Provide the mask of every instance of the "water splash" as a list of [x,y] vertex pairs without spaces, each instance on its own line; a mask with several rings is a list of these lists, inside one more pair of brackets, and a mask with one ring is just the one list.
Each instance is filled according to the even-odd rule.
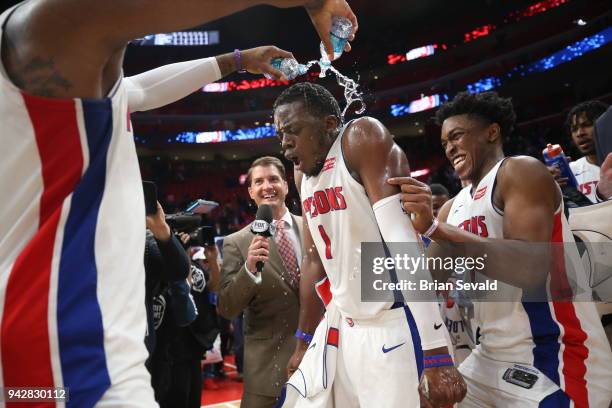
[[344,90],[344,96],[346,103],[345,107],[342,112],[342,121],[344,121],[344,117],[348,109],[354,102],[358,102],[362,106],[354,112],[357,114],[361,114],[365,111],[366,107],[363,99],[363,95],[361,91],[359,91],[359,86],[357,82],[341,73],[335,68],[332,65],[327,59],[322,58],[319,60],[312,60],[305,64],[307,71],[314,65],[319,65],[320,69],[319,78],[324,78],[327,76],[327,72],[330,71],[335,74],[337,82]]

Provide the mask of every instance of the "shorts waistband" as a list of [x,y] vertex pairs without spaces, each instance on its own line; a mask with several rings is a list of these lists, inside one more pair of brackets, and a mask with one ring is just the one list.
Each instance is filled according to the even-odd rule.
[[403,309],[403,303],[400,306],[382,311],[374,316],[365,318],[356,318],[352,316],[341,311],[342,320],[348,321],[350,326],[350,323],[355,323],[361,326],[376,325],[380,325],[381,322],[383,322],[401,319],[406,319],[405,313]]

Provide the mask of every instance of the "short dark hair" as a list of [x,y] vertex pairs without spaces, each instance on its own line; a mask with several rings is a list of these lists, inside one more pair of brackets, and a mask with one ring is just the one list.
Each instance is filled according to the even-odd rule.
[[255,167],[261,166],[265,167],[266,166],[275,166],[279,172],[283,180],[287,182],[285,167],[281,160],[275,157],[271,156],[265,156],[257,159],[253,161],[253,162],[248,170],[247,174],[246,185],[250,187],[251,185],[251,178],[252,172]]
[[490,124],[497,123],[501,129],[502,138],[509,137],[514,127],[516,119],[516,115],[513,108],[511,98],[502,98],[495,92],[486,92],[475,94],[471,94],[467,92],[461,92],[456,95],[453,100],[446,103],[436,112],[436,122],[440,125],[449,117],[466,114],[472,117],[475,117]]
[[297,101],[302,101],[309,112],[313,115],[319,117],[323,117],[329,115],[335,116],[339,125],[342,120],[341,111],[338,102],[334,97],[327,89],[320,85],[308,82],[301,82],[293,85],[288,88],[281,93],[274,102],[273,108],[274,112],[279,106]]
[[445,195],[450,198],[450,194],[446,187],[441,184],[435,183],[430,185],[430,188],[432,195]]
[[580,115],[584,113],[589,121],[593,123],[607,110],[608,106],[606,103],[596,100],[588,100],[580,103],[571,108],[566,118],[565,125],[569,133],[571,134],[571,127],[573,118]]

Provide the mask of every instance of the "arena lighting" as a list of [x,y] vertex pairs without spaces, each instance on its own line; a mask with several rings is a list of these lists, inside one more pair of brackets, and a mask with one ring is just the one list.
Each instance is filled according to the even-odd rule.
[[389,65],[393,65],[400,62],[404,62],[421,58],[425,58],[434,54],[438,48],[445,50],[447,48],[445,44],[432,44],[415,48],[410,50],[404,54],[391,54],[387,56],[387,61]]
[[[524,9],[510,13],[503,20],[504,23],[517,22],[524,18],[530,17],[567,3],[572,0],[545,0],[533,4]],[[405,54],[391,54],[387,55],[387,64],[392,65],[402,62],[406,62],[414,59],[421,58],[432,55],[435,51],[437,44],[425,46],[416,48],[409,51]],[[474,29],[464,34],[463,42],[465,43],[488,35],[498,27],[492,24],[487,24]],[[439,48],[446,50],[447,46],[440,43]],[[417,57],[411,58],[407,56],[411,53]],[[434,47],[434,50],[428,50],[427,47]]]
[[497,87],[501,86],[501,80],[496,77],[485,77],[476,82],[472,84],[467,85],[467,90],[471,93],[478,93],[487,91]]
[[[247,90],[268,87],[282,86],[290,84],[292,81],[276,80],[263,77],[261,78],[238,81],[222,82],[217,82],[205,85],[202,89],[203,92],[226,92]],[[304,77],[300,77],[301,80],[312,81],[316,81],[318,78],[318,73],[314,72],[310,72]]]
[[419,99],[413,101],[408,104],[391,104],[390,109],[391,115],[397,117],[406,115],[411,113],[415,113],[423,111],[437,107],[444,101],[448,100],[448,96],[444,94],[437,94],[433,95],[425,96]]
[[156,34],[148,35],[142,38],[132,41],[132,44],[144,46],[193,46],[212,45],[219,44],[220,40],[219,31],[215,30],[210,31],[187,31]]
[[[508,79],[527,76],[533,73],[543,72],[580,57],[587,53],[603,46],[612,41],[612,26],[600,32],[569,45],[557,52],[532,63],[515,67],[502,76],[487,76],[474,83],[467,85],[467,90],[472,93],[478,93],[499,87]],[[251,140],[272,137],[276,135],[274,126],[266,126],[232,131],[228,130],[207,132],[184,132],[168,139],[168,143],[214,143],[244,140]],[[435,108],[448,99],[446,94],[435,94],[418,99],[408,104],[392,104],[389,109],[392,116],[399,117],[429,109]],[[134,135],[135,141],[142,144],[146,143],[146,138]]]
[[411,171],[411,172],[410,176],[413,178],[421,177],[429,174],[431,170],[427,169],[421,169],[419,170]]
[[244,80],[240,81],[220,82],[212,83],[205,85],[202,89],[203,92],[227,92],[269,87],[288,85],[290,81],[279,80],[275,80],[264,78],[258,78],[260,79]]
[[478,38],[483,37],[489,35],[492,31],[496,29],[496,25],[488,24],[483,26],[476,28],[469,32],[464,34],[464,42],[468,42]]
[[[519,21],[524,18],[531,17],[569,2],[570,0],[545,0],[533,4],[524,9],[510,13],[509,15],[504,18],[503,22],[506,23]],[[481,37],[488,35],[498,27],[491,24],[487,24],[464,34],[464,42],[468,42]]]
[[275,128],[272,126],[264,126],[260,127],[234,130],[225,130],[202,132],[184,132],[180,133],[173,138],[168,139],[168,143],[181,143],[196,144],[215,143],[230,142],[248,140],[254,140],[276,136]]
[[511,19],[517,21],[525,17],[530,17],[537,14],[544,12],[569,2],[571,0],[544,0],[546,1],[541,1],[530,6],[525,9],[516,12],[510,13],[507,19]]
[[612,41],[612,27],[609,27],[596,34],[583,39],[567,46],[561,50],[530,64],[519,65],[513,68],[505,74],[499,77],[491,76],[483,78],[471,84],[467,85],[467,90],[471,93],[477,93],[486,91],[501,86],[506,80],[518,77],[523,77],[534,73],[538,73],[546,71],[564,63],[571,61]]

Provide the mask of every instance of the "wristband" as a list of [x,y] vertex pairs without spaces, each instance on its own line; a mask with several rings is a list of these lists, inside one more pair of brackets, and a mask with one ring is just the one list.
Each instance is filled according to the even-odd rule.
[[295,333],[295,337],[304,341],[307,343],[310,343],[313,339],[313,335],[306,333],[305,333],[299,329],[297,329]]
[[447,354],[439,354],[437,355],[427,356],[423,358],[424,368],[428,368],[446,366],[455,366],[451,355]]
[[235,49],[233,53],[236,67],[236,71],[239,73],[245,73],[248,72],[244,69],[243,69],[241,61],[241,53],[239,49]]
[[596,198],[596,202],[599,203],[604,202],[610,199],[611,198],[607,198],[602,195],[597,188],[597,184],[595,188],[596,192],[595,196]]
[[438,219],[434,217],[431,226],[421,235],[429,239],[433,233],[434,233],[437,228],[439,224],[439,223]]

